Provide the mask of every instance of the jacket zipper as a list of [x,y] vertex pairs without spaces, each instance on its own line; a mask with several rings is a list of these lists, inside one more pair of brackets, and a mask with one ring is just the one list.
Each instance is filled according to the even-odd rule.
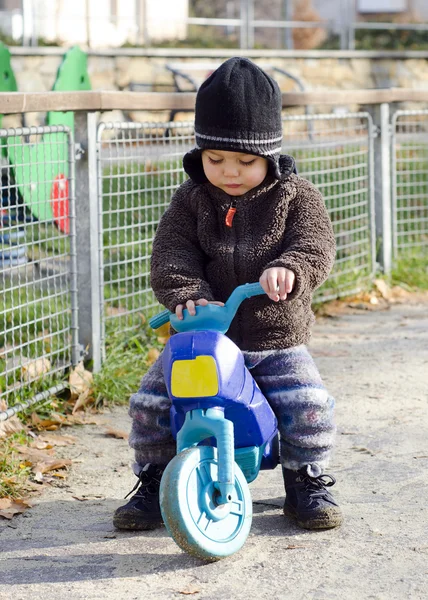
[[[225,221],[226,226],[231,230],[231,233],[234,239],[233,263],[233,267],[236,284],[238,285],[239,283],[237,275],[236,262],[237,264],[237,233],[236,229],[232,229],[233,224],[233,220],[237,211],[236,204],[236,200],[232,200],[231,204],[226,214]],[[241,332],[241,328],[242,324],[239,315],[236,315],[237,322],[238,328],[238,339],[234,341],[239,344],[242,340]]]
[[232,202],[227,212],[225,219],[225,223],[227,227],[232,228],[233,222],[234,217],[236,213],[236,201],[232,201]]

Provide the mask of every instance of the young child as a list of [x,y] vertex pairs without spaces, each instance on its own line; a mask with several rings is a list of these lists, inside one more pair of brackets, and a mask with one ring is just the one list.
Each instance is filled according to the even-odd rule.
[[[196,148],[184,155],[183,165],[190,178],[179,187],[161,220],[154,240],[151,267],[151,284],[159,302],[182,318],[183,307],[195,315],[195,305],[224,302],[238,285],[259,280],[266,294],[246,300],[238,311],[227,334],[242,350],[246,365],[276,414],[280,435],[281,460],[286,494],[284,513],[306,529],[323,529],[336,527],[342,523],[342,513],[327,488],[335,483],[335,478],[323,473],[334,443],[333,400],[324,387],[318,371],[306,347],[314,317],[311,308],[312,293],[327,277],[334,262],[335,242],[331,224],[321,195],[313,185],[296,175],[293,157],[280,154],[282,141],[281,94],[276,82],[247,58],[232,58],[223,63],[202,85],[197,93],[195,122]],[[170,402],[163,378],[160,358],[144,377],[138,392],[130,398],[130,415],[133,419],[130,444],[135,451],[136,492],[129,502],[115,511],[114,524],[119,529],[147,530],[161,526],[162,520],[159,505],[159,485],[163,470],[175,454],[176,446],[169,425]]]

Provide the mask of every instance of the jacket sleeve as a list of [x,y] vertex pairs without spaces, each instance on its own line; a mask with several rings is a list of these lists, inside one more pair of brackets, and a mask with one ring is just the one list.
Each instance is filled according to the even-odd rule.
[[311,293],[326,280],[334,264],[336,249],[335,237],[330,219],[321,194],[311,183],[299,177],[296,182],[297,192],[295,197],[291,202],[287,218],[282,252],[278,259],[268,264],[265,268],[278,267],[284,267],[294,272],[296,278],[293,290],[287,299],[292,300],[306,293]]
[[175,193],[168,208],[161,219],[154,239],[151,262],[151,285],[158,301],[172,311],[179,304],[184,303],[190,299],[195,301],[201,298],[213,300],[213,295],[204,275],[204,254],[199,244],[197,236],[197,222],[196,215],[191,209],[188,195],[191,187],[186,182]]

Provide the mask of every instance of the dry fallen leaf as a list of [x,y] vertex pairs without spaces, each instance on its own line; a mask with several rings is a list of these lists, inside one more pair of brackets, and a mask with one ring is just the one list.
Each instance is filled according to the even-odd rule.
[[181,590],[177,593],[184,595],[191,595],[196,594],[201,592],[200,588],[194,586],[190,586],[183,590]]
[[70,390],[72,398],[77,398],[87,390],[91,389],[93,381],[93,377],[91,372],[87,371],[84,367],[83,362],[80,362],[76,367],[70,374],[69,380]]
[[41,442],[45,442],[53,446],[64,446],[71,445],[75,444],[76,440],[74,436],[69,435],[41,434],[38,438]]
[[156,332],[158,336],[157,338],[158,342],[164,345],[165,345],[171,336],[170,331],[170,326],[169,322],[168,322],[157,329]]
[[121,430],[115,429],[111,427],[106,427],[105,430],[105,435],[115,437],[115,438],[127,440],[129,436],[128,433]]
[[128,313],[128,311],[126,308],[121,306],[117,307],[111,306],[107,306],[106,308],[106,312],[107,316],[116,316],[123,315]]
[[32,424],[35,429],[39,430],[46,430],[51,431],[56,430],[65,422],[66,418],[65,416],[58,413],[52,412],[48,419],[41,419],[36,413],[32,413],[31,418]]
[[380,279],[375,279],[373,282],[374,285],[384,299],[389,300],[391,297],[391,290],[389,286],[384,280]]
[[79,409],[83,409],[86,405],[94,401],[94,398],[92,394],[92,389],[88,388],[85,391],[79,395],[73,408],[72,413],[73,414],[79,410]]
[[[25,428],[17,416],[13,416],[5,421],[0,422],[0,438],[4,438],[12,434],[20,431]],[[0,400],[0,411],[3,411],[7,409],[7,405],[4,400]]]
[[33,469],[36,474],[40,473],[42,474],[59,469],[61,469],[72,464],[72,461],[69,459],[61,459],[51,458],[53,459],[48,459],[38,463],[34,465]]
[[18,453],[22,456],[27,466],[32,466],[38,463],[46,460],[50,460],[53,456],[53,449],[49,449],[41,450],[36,448],[21,446],[17,446],[16,449]]
[[52,449],[53,445],[46,441],[35,439],[30,445],[31,448],[33,448],[41,450]]
[[160,353],[158,349],[154,348],[150,348],[148,352],[146,361],[148,365],[150,365],[154,364],[160,355]]
[[0,517],[7,519],[12,519],[14,515],[23,513],[32,506],[26,499],[21,499],[13,500],[9,498],[0,498]]
[[77,424],[80,425],[85,425],[92,424],[99,425],[101,421],[94,416],[82,414],[73,414],[71,415],[67,415],[65,422],[64,420],[64,425],[72,426]]
[[46,358],[41,358],[29,361],[24,363],[21,368],[22,379],[25,381],[31,381],[38,378],[44,374],[48,373],[51,369],[51,365],[50,361]]

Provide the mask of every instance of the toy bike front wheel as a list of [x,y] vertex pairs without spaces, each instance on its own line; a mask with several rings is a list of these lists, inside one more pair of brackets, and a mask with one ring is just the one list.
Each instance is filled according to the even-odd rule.
[[162,516],[168,531],[178,545],[188,553],[203,559],[217,560],[237,552],[245,542],[250,530],[252,518],[252,502],[247,482],[240,468],[235,464],[235,484],[231,502],[223,505],[218,505],[215,500],[217,495],[214,482],[218,481],[218,468],[217,449],[210,446],[199,446],[187,449],[176,456],[168,465],[164,472],[160,487],[160,500]]

